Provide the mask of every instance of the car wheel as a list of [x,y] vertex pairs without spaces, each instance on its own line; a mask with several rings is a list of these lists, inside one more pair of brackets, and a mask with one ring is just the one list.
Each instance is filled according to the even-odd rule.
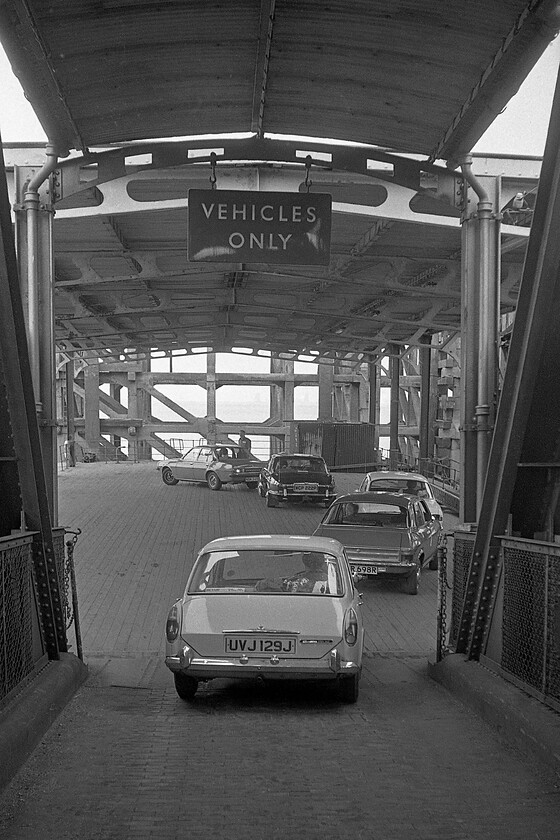
[[167,467],[162,470],[162,479],[165,485],[172,486],[178,484],[178,480],[174,478],[171,470]]
[[270,508],[277,507],[278,503],[277,499],[268,492],[266,494],[266,506]]
[[431,570],[436,570],[439,568],[438,553],[436,552],[432,557],[429,562],[428,567]]
[[354,703],[358,700],[359,692],[359,674],[355,674],[350,677],[340,678],[338,686],[338,696],[341,701],[345,703]]
[[258,482],[253,481],[249,481],[245,483],[248,489],[253,490],[257,488],[258,484]]
[[198,687],[198,681],[193,677],[180,673],[175,672],[174,675],[175,688],[178,695],[182,700],[189,701],[193,699]]
[[215,491],[219,491],[222,487],[222,483],[220,479],[217,474],[213,472],[209,472],[206,478],[207,484],[210,489]]
[[404,580],[402,584],[402,591],[406,593],[406,594],[417,595],[420,580],[421,570],[421,563],[420,560],[415,571],[408,575]]

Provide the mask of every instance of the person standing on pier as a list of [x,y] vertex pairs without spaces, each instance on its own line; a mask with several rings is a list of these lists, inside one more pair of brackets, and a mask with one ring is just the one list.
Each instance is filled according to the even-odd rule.
[[240,436],[238,441],[238,445],[249,453],[251,452],[251,441],[246,435],[243,429],[240,432]]

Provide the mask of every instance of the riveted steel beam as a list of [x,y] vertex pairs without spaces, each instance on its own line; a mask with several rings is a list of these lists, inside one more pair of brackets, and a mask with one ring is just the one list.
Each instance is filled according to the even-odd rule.
[[17,529],[24,525],[26,529],[40,533],[34,549],[34,567],[37,595],[46,648],[50,659],[58,659],[60,653],[67,650],[66,631],[61,602],[52,532],[52,524],[41,450],[41,446],[18,274],[3,155],[0,150],[0,346],[3,365],[2,370],[8,411],[1,416],[3,438],[11,437],[18,471],[10,470],[3,488],[8,495],[13,494],[16,499],[21,498],[22,509],[19,522],[13,522],[11,527]]
[[[498,537],[506,532],[509,516],[513,514],[513,529],[522,528],[524,537],[533,537],[546,519],[556,496],[548,477],[548,464],[558,461],[558,424],[560,420],[560,401],[556,398],[560,353],[557,313],[560,307],[560,135],[560,82],[557,82],[542,168],[542,173],[525,263],[491,449],[466,592],[458,629],[457,651],[476,659],[484,649],[495,596],[500,564]],[[536,510],[533,503],[537,497],[546,498],[549,510],[543,510],[540,500]],[[527,505],[530,510],[516,523],[515,513]],[[541,463],[540,478],[531,478],[535,462]]]

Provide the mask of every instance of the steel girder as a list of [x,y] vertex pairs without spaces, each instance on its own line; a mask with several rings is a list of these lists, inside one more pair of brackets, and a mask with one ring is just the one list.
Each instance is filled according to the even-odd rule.
[[67,650],[66,634],[56,564],[51,521],[39,432],[14,243],[3,156],[0,150],[0,372],[0,428],[2,483],[4,498],[7,502],[6,511],[2,516],[3,536],[23,527],[40,535],[34,554],[34,565],[37,587],[37,595],[47,652],[50,659],[57,659],[60,653]]
[[506,532],[510,515],[512,532],[533,539],[552,539],[554,519],[557,515],[560,471],[560,393],[558,387],[560,356],[560,333],[558,329],[558,313],[560,309],[560,132],[560,80],[555,93],[538,194],[525,263],[490,457],[458,634],[457,651],[476,659],[483,650],[495,597],[500,568],[499,537]]

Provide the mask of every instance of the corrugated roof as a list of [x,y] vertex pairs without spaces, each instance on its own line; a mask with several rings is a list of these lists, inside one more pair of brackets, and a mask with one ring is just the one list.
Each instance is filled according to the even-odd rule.
[[[389,342],[416,343],[422,335],[460,327],[460,230],[452,183],[429,164],[468,152],[516,90],[560,26],[556,1],[481,0],[353,0],[322,3],[314,0],[49,0],[4,0],[0,4],[0,39],[46,132],[60,154],[74,148],[85,152],[81,173],[90,172],[77,193],[63,184],[55,224],[57,337],[61,345],[102,349],[130,347],[251,347],[277,352],[289,349],[326,355],[374,353]],[[225,144],[227,151],[218,162],[219,188],[239,181],[239,169],[246,168],[245,188],[273,179],[273,189],[304,190],[303,160],[271,140],[258,141],[274,133],[369,144],[373,166],[355,165],[356,149],[338,147],[329,163],[313,157],[312,190],[330,192],[335,202],[329,267],[188,262],[186,251],[187,188],[208,185],[209,169],[186,165],[189,143],[156,147],[150,140],[232,132],[253,133],[258,143]],[[94,160],[89,151],[111,145],[122,147],[145,140],[139,151],[154,152],[150,178],[115,152],[115,165]],[[123,180],[121,204],[101,203],[108,179],[103,166]],[[508,296],[518,278],[524,248],[508,250]],[[382,150],[424,158],[425,166],[383,160]],[[389,211],[382,180],[406,191],[395,198],[402,212]],[[434,224],[407,219],[408,209],[433,215]],[[316,150],[319,144],[309,141],[301,147]]]

